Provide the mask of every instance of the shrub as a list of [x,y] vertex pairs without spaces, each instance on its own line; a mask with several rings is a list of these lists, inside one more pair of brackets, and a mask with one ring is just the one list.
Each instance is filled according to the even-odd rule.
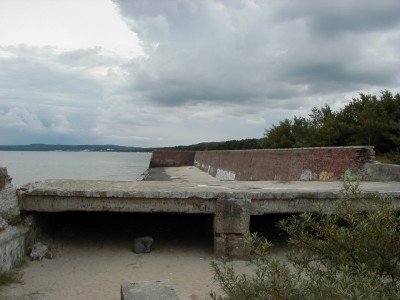
[[334,213],[326,214],[320,213],[304,213],[280,222],[279,226],[288,234],[292,250],[287,253],[287,260],[279,260],[270,256],[271,243],[255,233],[246,235],[246,239],[251,255],[250,263],[254,270],[251,275],[239,274],[226,262],[211,262],[215,280],[220,284],[223,295],[211,294],[212,299],[400,299],[400,253],[400,222],[396,211],[391,205],[392,199],[369,194],[367,199],[360,190],[358,183],[344,181],[342,196],[335,205]]

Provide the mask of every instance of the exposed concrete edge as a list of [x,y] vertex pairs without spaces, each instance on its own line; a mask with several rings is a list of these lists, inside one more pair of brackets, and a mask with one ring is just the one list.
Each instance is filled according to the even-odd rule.
[[[292,199],[334,199],[339,198],[342,194],[341,190],[337,188],[328,188],[324,191],[318,190],[305,190],[307,191],[291,190],[289,186],[286,190],[282,189],[276,190],[261,189],[256,187],[253,188],[244,186],[243,190],[235,189],[235,186],[206,186],[207,190],[196,190],[186,186],[174,185],[165,190],[167,186],[155,187],[160,190],[153,190],[149,189],[143,190],[139,190],[139,186],[137,190],[128,191],[106,190],[92,190],[78,189],[74,190],[57,188],[42,188],[18,189],[19,202],[24,201],[25,198],[50,199],[54,201],[66,199],[83,198],[103,201],[105,205],[106,203],[118,200],[129,201],[159,201],[172,202],[177,200],[198,201],[203,201],[219,199],[223,198],[235,200],[246,199],[269,200]],[[365,191],[362,193],[366,196],[373,194],[386,194],[397,198],[400,194],[400,190],[379,190],[379,186],[375,191]],[[61,184],[68,181],[63,179]]]
[[[298,213],[310,211],[318,211],[320,205],[326,211],[330,211],[333,202],[341,197],[340,192],[317,192],[312,195],[309,193],[266,193],[262,194],[246,193],[237,194],[230,197],[224,197],[209,199],[176,199],[138,199],[116,198],[112,199],[77,197],[68,197],[36,196],[26,195],[20,202],[21,210],[30,211],[58,212],[65,211],[103,211],[126,212],[149,213],[176,213],[199,214],[215,214],[217,199],[228,199],[236,202],[242,200],[246,200],[249,204],[251,215],[269,214],[276,213]],[[393,191],[380,193],[394,197],[397,206],[399,206],[400,195],[400,191]],[[363,193],[367,198],[379,193],[367,192]]]
[[317,149],[325,150],[356,149],[362,149],[360,148],[366,149],[372,151],[374,150],[374,146],[369,146],[361,145],[359,146],[340,146],[318,147],[311,147],[289,148],[284,148],[262,149],[250,149],[228,150],[213,150],[195,151],[198,152],[216,152],[214,151],[223,152],[270,152],[281,151],[285,152],[286,151],[309,150],[319,150]]
[[127,283],[121,285],[121,300],[144,300],[148,299],[155,300],[179,300],[178,296],[169,281],[161,280],[155,281],[148,281],[133,283]]
[[27,196],[20,200],[20,206],[21,210],[30,211],[56,212],[67,211],[106,211],[121,212],[156,213],[183,213],[210,214],[214,212],[214,201],[199,199],[187,199],[183,201],[179,199],[136,199],[116,198],[112,199],[79,197],[59,197],[37,196]]
[[391,164],[375,163],[365,163],[364,166],[364,171],[368,178],[368,179],[372,180],[385,181],[400,181],[400,165]]

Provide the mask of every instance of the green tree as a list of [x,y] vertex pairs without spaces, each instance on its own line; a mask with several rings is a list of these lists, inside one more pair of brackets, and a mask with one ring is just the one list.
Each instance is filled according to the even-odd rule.
[[340,144],[340,127],[336,118],[336,112],[335,114],[327,104],[319,109],[314,107],[311,114],[309,115],[310,119],[314,132],[309,133],[314,136],[314,142],[312,146],[332,146]]
[[274,125],[267,131],[266,129],[265,138],[260,141],[260,146],[263,148],[292,148],[294,145],[294,139],[292,129],[292,121],[288,119],[283,120],[285,121],[280,121],[278,126]]
[[390,91],[383,91],[378,99],[376,95],[361,94],[340,110],[335,112],[327,105],[320,108],[314,108],[307,118],[296,116],[292,119],[286,119],[273,126],[265,131],[264,138],[260,139],[258,145],[262,148],[280,148],[303,147],[332,146],[365,145],[372,145],[378,153],[384,153],[394,151],[399,152],[400,144],[400,94],[393,95]]

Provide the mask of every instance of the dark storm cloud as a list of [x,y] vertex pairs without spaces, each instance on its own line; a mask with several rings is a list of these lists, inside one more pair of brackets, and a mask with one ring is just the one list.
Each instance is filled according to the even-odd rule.
[[[393,49],[389,36],[391,31],[398,35],[400,1],[229,1],[115,1],[131,27],[143,41],[148,57],[132,67],[131,88],[149,100],[164,105],[189,105],[199,102],[219,103],[223,105],[235,103],[262,105],[266,107],[287,107],[287,99],[318,94],[327,94],[337,92],[340,85],[340,92],[352,92],[369,85],[387,87],[396,86],[397,82],[399,56],[386,57],[380,53],[381,48]],[[291,107],[297,107],[294,99]]]
[[331,63],[311,63],[295,67],[291,71],[290,75],[294,81],[298,80],[300,82],[309,82],[315,85],[326,83],[348,85],[354,83],[375,85],[388,84],[395,84],[395,79],[393,75],[395,75],[396,68],[388,66],[388,69],[376,70],[360,69],[350,68],[345,64],[335,63]]
[[391,28],[400,22],[400,2],[396,0],[382,0],[378,1],[374,0],[350,1],[345,0],[329,1],[310,0],[294,2],[286,0],[287,1],[280,1],[277,17],[282,17],[287,20],[300,19],[304,19],[311,30],[324,37],[332,38],[333,36],[348,33],[358,33],[383,30]]

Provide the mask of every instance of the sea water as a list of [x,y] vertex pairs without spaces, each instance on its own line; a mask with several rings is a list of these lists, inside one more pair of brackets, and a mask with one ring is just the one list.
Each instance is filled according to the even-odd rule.
[[12,178],[12,182],[14,186],[18,187],[27,183],[37,181],[48,179],[82,179],[99,180],[128,181],[135,180],[148,169],[151,153],[127,152],[47,152],[25,151],[0,151],[0,166],[7,167],[8,173]]

